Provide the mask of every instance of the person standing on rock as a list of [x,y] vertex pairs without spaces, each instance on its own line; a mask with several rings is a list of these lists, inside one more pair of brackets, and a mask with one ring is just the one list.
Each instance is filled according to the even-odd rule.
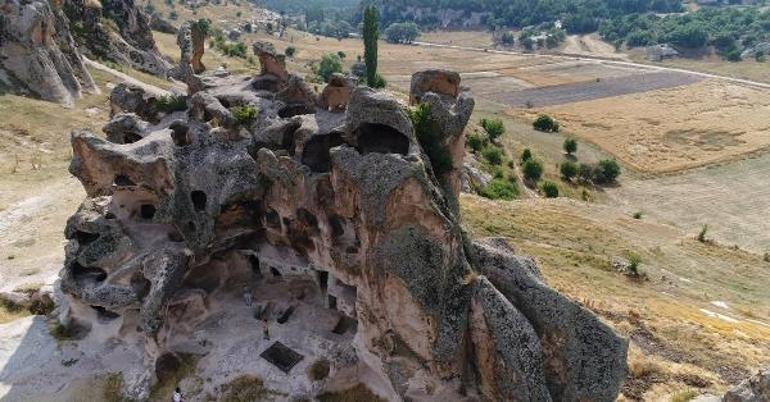
[[174,392],[172,398],[172,402],[184,402],[185,400],[184,396],[183,396],[179,387],[177,387]]

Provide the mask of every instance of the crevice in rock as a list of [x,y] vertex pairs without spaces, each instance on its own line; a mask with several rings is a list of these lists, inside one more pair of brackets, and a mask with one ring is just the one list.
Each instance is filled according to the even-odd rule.
[[318,135],[313,137],[305,144],[302,156],[302,163],[310,167],[312,171],[319,173],[329,172],[331,168],[331,158],[329,152],[331,148],[341,145],[343,142],[340,132],[333,132],[325,135]]
[[315,113],[315,109],[305,104],[289,104],[279,110],[278,115],[282,118],[289,118],[300,115],[307,115]]
[[191,192],[190,195],[191,200],[196,211],[205,211],[207,202],[207,198],[206,193],[202,191],[197,190]]

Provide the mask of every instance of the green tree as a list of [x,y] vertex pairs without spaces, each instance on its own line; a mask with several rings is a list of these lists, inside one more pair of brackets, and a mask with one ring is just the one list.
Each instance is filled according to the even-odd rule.
[[479,134],[472,134],[467,137],[466,143],[469,148],[475,152],[478,152],[486,145],[488,141],[483,135]]
[[570,161],[565,161],[567,162],[562,163],[560,167],[560,172],[563,179],[570,181],[577,176],[578,172],[578,167],[575,163]]
[[544,181],[541,186],[541,189],[547,198],[555,198],[559,196],[559,189],[557,184],[553,182],[549,181]]
[[571,156],[573,154],[577,151],[577,142],[575,139],[571,138],[566,138],[563,144],[563,148],[566,153]]
[[554,119],[547,115],[541,114],[536,119],[533,123],[533,128],[539,131],[548,132],[559,132],[559,124]]
[[418,37],[420,32],[418,26],[413,22],[406,22],[404,23],[394,23],[387,27],[384,32],[385,38],[389,43],[411,43]]
[[367,85],[374,88],[377,83],[377,73],[378,55],[377,42],[379,37],[378,24],[378,13],[375,6],[371,5],[366,8],[364,13],[363,26],[364,56],[366,67],[366,75]]
[[505,127],[501,119],[489,119],[483,118],[480,122],[481,126],[486,132],[491,140],[494,141],[498,138],[503,135],[505,131]]
[[342,62],[338,55],[334,53],[328,53],[323,56],[316,70],[316,74],[322,78],[327,83],[331,77],[335,73],[341,73],[343,70]]
[[524,163],[532,158],[532,154],[530,149],[529,148],[525,148],[522,153],[521,158],[521,162]]
[[542,163],[537,160],[530,158],[524,163],[522,168],[524,177],[524,179],[530,182],[535,182],[539,181],[542,176],[543,172],[543,167]]
[[296,54],[296,48],[292,46],[290,46],[286,48],[285,53],[286,56],[291,58],[292,57]]
[[606,159],[600,161],[598,165],[598,169],[595,170],[593,180],[597,183],[603,184],[607,184],[615,182],[621,171],[619,164],[613,159]]

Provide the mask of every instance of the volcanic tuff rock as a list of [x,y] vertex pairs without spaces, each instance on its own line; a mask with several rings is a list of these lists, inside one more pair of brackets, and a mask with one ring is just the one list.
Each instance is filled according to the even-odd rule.
[[[502,239],[472,240],[461,228],[456,206],[463,155],[464,127],[474,106],[471,95],[458,87],[423,86],[418,101],[429,103],[432,126],[441,130],[437,144],[453,159],[449,168],[436,169],[420,141],[428,136],[414,127],[408,109],[388,94],[361,87],[353,89],[345,114],[315,108],[315,95],[302,80],[287,73],[279,55],[267,47],[255,46],[264,68],[258,77],[199,75],[202,85],[188,100],[189,109],[144,122],[141,100],[152,100],[137,93],[135,114],[117,113],[105,129],[112,142],[85,131],[74,132],[71,172],[82,182],[88,197],[66,226],[66,259],[59,286],[65,295],[59,309],[61,323],[90,329],[90,337],[113,338],[144,351],[146,375],[125,379],[125,394],[146,399],[151,381],[165,374],[167,363],[186,353],[199,356],[195,372],[206,381],[203,394],[187,396],[197,401],[232,379],[231,372],[255,375],[274,393],[305,399],[361,383],[388,400],[476,400],[480,397],[504,401],[614,401],[626,372],[626,343],[589,312],[546,286],[533,259],[517,256]],[[325,376],[306,375],[318,361],[329,365]],[[253,119],[238,118],[244,109],[255,111]],[[435,82],[454,82],[451,75]]]
[[132,0],[63,0],[65,12],[70,22],[70,29],[81,50],[86,56],[97,59],[104,59],[162,77],[166,77],[171,64],[163,58],[154,41],[148,19]]
[[725,402],[770,402],[770,368],[759,370],[756,374],[740,383],[740,384],[725,394],[723,400]]
[[93,80],[85,66],[69,32],[68,21],[57,2],[22,0],[11,0],[0,3],[0,90],[4,89],[12,92],[26,94],[71,106],[83,91],[92,92],[97,91]]

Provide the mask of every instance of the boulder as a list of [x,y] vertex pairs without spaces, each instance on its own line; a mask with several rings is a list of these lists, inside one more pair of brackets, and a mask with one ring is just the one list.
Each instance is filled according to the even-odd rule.
[[770,369],[761,369],[756,374],[740,383],[740,384],[726,393],[723,398],[723,402],[770,402]]
[[258,58],[260,63],[261,69],[260,75],[270,74],[278,78],[279,80],[284,81],[288,79],[288,73],[286,69],[285,55],[279,54],[271,43],[259,41],[253,44],[253,52]]
[[412,77],[410,89],[410,103],[415,104],[421,102],[421,98],[425,93],[430,92],[454,98],[458,96],[460,89],[460,83],[461,79],[458,73],[450,71],[438,69],[430,69],[415,73]]

